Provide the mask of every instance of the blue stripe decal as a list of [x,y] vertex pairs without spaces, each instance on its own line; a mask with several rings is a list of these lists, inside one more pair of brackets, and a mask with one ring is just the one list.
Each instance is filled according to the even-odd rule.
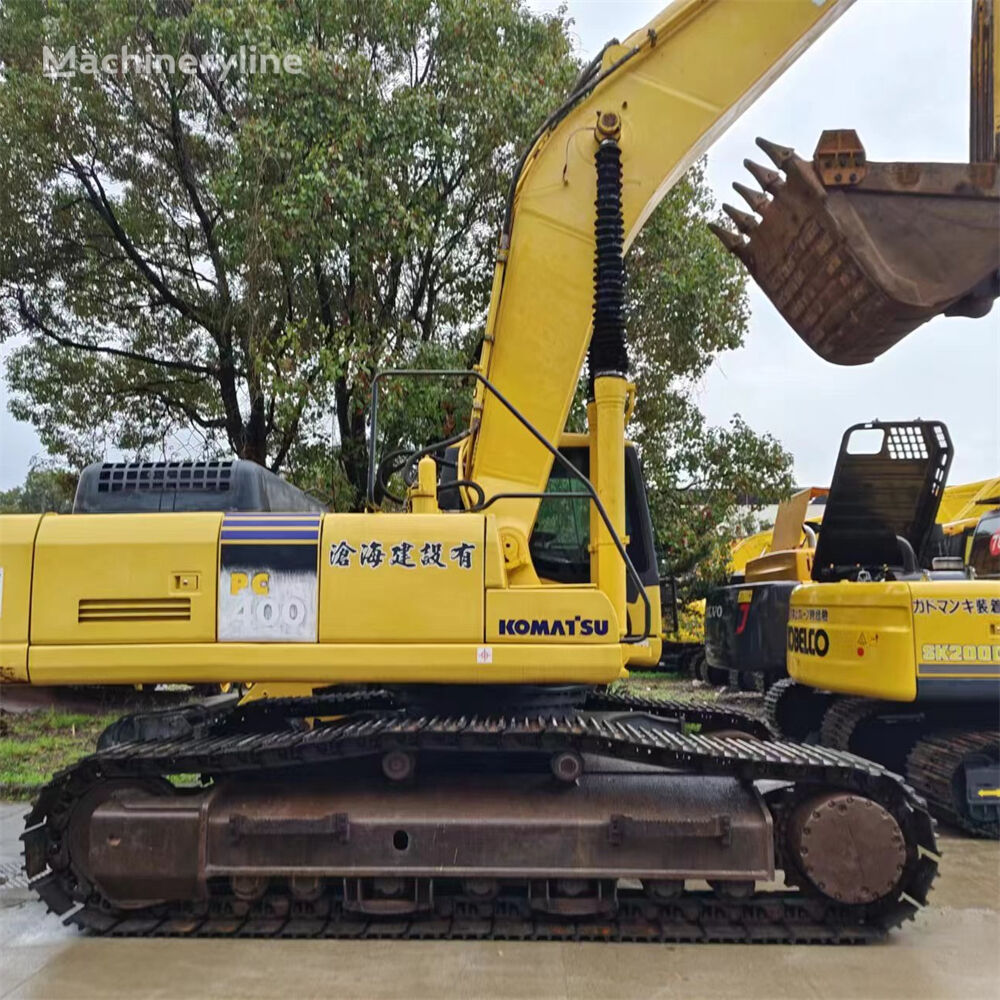
[[278,532],[267,531],[266,529],[250,529],[244,530],[232,528],[225,528],[221,534],[221,540],[264,540],[271,541],[302,540],[319,541],[319,530],[303,530],[299,531],[289,530]]

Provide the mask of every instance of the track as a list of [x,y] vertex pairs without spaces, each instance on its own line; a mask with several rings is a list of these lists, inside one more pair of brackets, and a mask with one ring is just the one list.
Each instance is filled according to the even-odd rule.
[[976,836],[997,839],[1000,835],[997,810],[986,801],[979,815],[973,815],[965,801],[964,781],[961,775],[964,762],[971,757],[996,762],[1000,753],[1000,742],[995,728],[991,728],[989,707],[974,710],[966,706],[916,706],[856,697],[840,697],[830,703],[824,716],[820,733],[821,745],[859,754],[876,760],[895,771],[905,774],[908,782],[926,801],[933,816]]
[[[575,711],[558,717],[416,717],[368,707],[385,696],[378,692],[339,701],[340,712],[356,710],[331,724],[306,731],[243,732],[118,746],[87,758],[52,779],[29,814],[24,839],[26,868],[40,897],[69,923],[98,934],[179,935],[556,938],[617,940],[859,942],[877,939],[909,918],[923,905],[937,869],[933,824],[922,803],[898,777],[867,761],[828,749],[777,742],[687,734],[658,729],[643,718],[654,702],[639,711],[608,695],[593,696],[605,712]],[[294,898],[287,885],[275,885],[253,902],[237,898],[226,884],[214,887],[209,900],[120,911],[100,896],[70,856],[68,828],[76,801],[105,781],[158,781],[169,775],[198,773],[218,781],[270,775],[294,782],[296,773],[322,774],[322,767],[399,750],[420,754],[574,753],[659,766],[697,776],[734,776],[743,780],[795,783],[766,793],[780,846],[785,818],[796,803],[818,789],[839,789],[873,799],[892,815],[906,838],[906,861],[896,892],[869,904],[845,905],[823,896],[789,856],[776,858],[791,888],[732,900],[706,891],[683,891],[665,900],[626,885],[609,886],[603,911],[586,916],[539,914],[531,905],[532,878],[504,880],[490,899],[477,897],[459,879],[424,879],[415,890],[429,901],[424,913],[377,917],[354,913],[345,904],[346,883],[333,878],[315,899]],[[700,714],[703,727],[718,722],[711,709],[680,708]],[[322,710],[333,714],[338,697],[325,696]],[[316,704],[300,704],[295,714],[315,711]]]
[[964,782],[956,780],[964,761],[973,756],[992,760],[995,764],[1000,754],[1000,741],[995,731],[946,732],[932,732],[918,741],[908,756],[906,770],[908,778],[927,798],[929,806],[936,815],[976,836],[1000,840],[1000,818],[996,809],[984,810],[980,816],[973,815],[964,801]]

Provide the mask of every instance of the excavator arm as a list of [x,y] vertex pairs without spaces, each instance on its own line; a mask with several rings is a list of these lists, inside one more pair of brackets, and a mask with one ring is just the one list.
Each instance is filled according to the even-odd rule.
[[[590,338],[595,244],[595,127],[601,115],[616,115],[621,124],[622,201],[625,250],[661,199],[697,158],[854,0],[678,0],[620,44],[610,43],[581,77],[567,101],[545,123],[522,160],[514,180],[499,249],[479,369],[550,442],[558,439],[567,419]],[[474,400],[471,435],[463,448],[464,476],[479,483],[487,495],[542,492],[553,458],[481,384]],[[508,554],[525,550],[537,510],[538,498],[506,498],[493,504]]]

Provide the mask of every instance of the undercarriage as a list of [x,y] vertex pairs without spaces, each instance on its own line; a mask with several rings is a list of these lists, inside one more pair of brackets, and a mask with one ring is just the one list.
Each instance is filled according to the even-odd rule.
[[579,705],[521,714],[421,714],[388,691],[331,692],[314,698],[256,703],[203,716],[187,735],[114,744],[53,777],[29,815],[24,839],[27,870],[46,905],[82,929],[100,934],[554,938],[707,941],[862,942],[880,938],[922,906],[938,868],[933,824],[921,800],[895,774],[846,753],[771,740],[760,723],[739,713],[590,692]]
[[824,745],[872,758],[901,774],[925,798],[934,816],[979,837],[1000,839],[1000,814],[995,791],[1000,783],[1000,734],[997,730],[997,705],[990,702],[960,702],[929,705],[898,703],[870,699],[828,695],[819,738]]

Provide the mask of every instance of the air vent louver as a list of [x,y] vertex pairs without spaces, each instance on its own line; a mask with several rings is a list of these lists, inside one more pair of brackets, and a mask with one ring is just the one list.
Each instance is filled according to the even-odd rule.
[[78,623],[160,621],[191,621],[191,601],[189,597],[168,597],[170,598],[88,599],[80,599],[78,609]]
[[101,493],[129,490],[201,490],[228,491],[231,485],[233,461],[176,461],[164,462],[107,463],[101,467],[98,478],[97,491]]

